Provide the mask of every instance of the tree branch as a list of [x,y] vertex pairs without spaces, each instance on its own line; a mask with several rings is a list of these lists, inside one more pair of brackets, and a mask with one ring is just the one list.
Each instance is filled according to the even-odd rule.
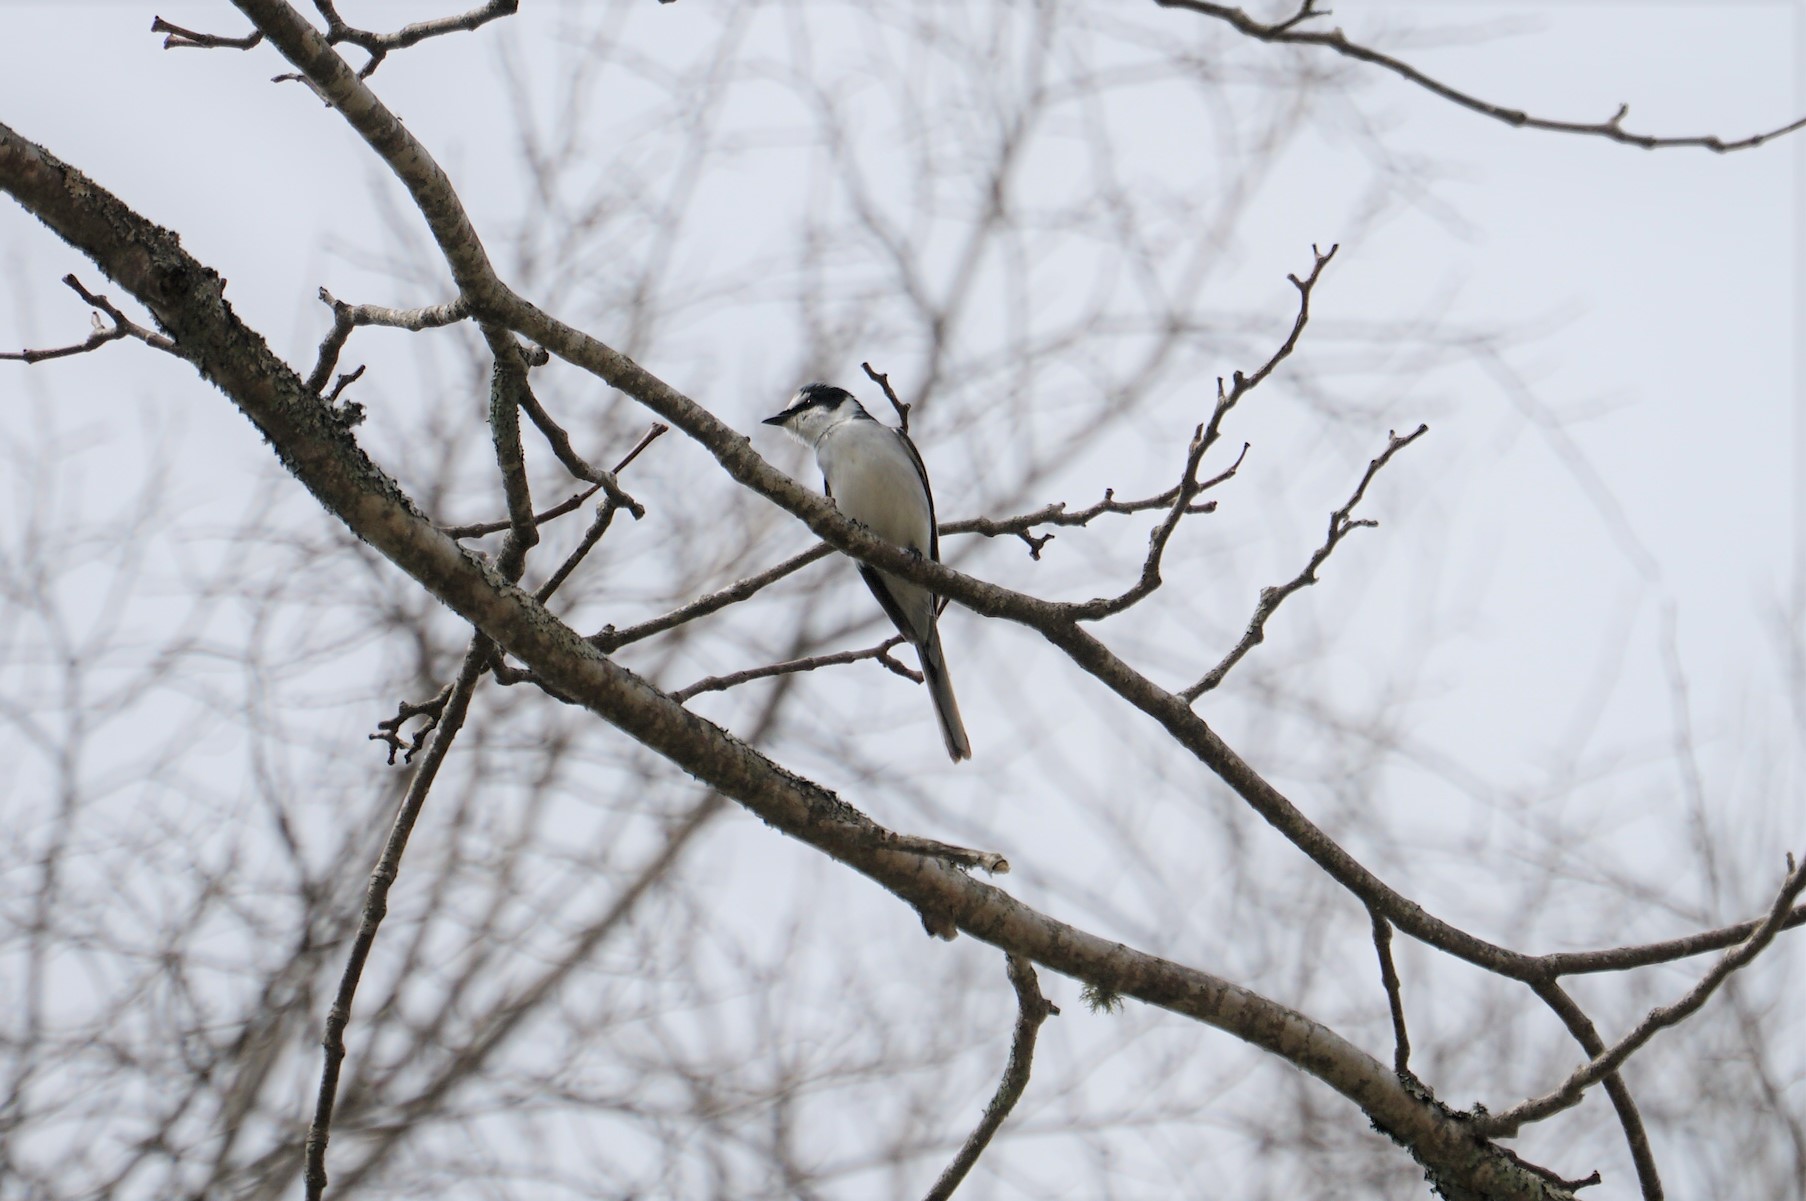
[[112,326],[103,325],[99,313],[91,314],[92,333],[82,343],[61,347],[39,350],[26,349],[16,352],[0,352],[0,360],[22,362],[30,364],[86,353],[124,337],[133,337],[158,350],[174,351],[174,344],[167,338],[132,322],[104,296],[90,293],[72,273],[64,276],[62,282],[76,292],[85,301],[111,318]]
[[619,630],[610,624],[587,640],[605,653],[612,653],[621,647],[666,631],[744,600],[802,568],[829,556],[836,549],[823,542],[754,575],[683,605],[659,617]]
[[1428,425],[1421,424],[1411,434],[1401,437],[1389,431],[1387,448],[1372,460],[1349,500],[1331,515],[1325,541],[1311,556],[1303,570],[1291,580],[1279,586],[1263,589],[1255,611],[1243,636],[1224,658],[1195,684],[1181,692],[1180,696],[1189,703],[1217,687],[1240,660],[1263,641],[1266,623],[1290,595],[1318,581],[1316,573],[1344,538],[1357,529],[1377,527],[1378,522],[1368,519],[1353,520],[1351,514],[1380,470],[1400,451],[1428,432]]
[[359,46],[370,54],[370,59],[359,72],[359,78],[366,78],[374,72],[390,51],[409,47],[427,39],[455,32],[473,31],[486,23],[518,12],[519,0],[491,0],[477,8],[461,14],[410,24],[393,33],[375,33],[350,26],[337,13],[333,0],[315,0],[315,6],[327,22],[326,40],[331,44],[348,43]]
[[[132,212],[106,191],[0,124],[0,185],[141,300],[173,337],[180,352],[247,414],[300,481],[358,535],[558,690],[776,827],[866,875],[917,909],[1000,948],[1080,979],[1223,1028],[1313,1074],[1359,1106],[1377,1126],[1411,1149],[1446,1189],[1475,1196],[1542,1198],[1572,1195],[1474,1135],[1450,1113],[1405,1089],[1389,1070],[1328,1028],[1247,988],[1064,924],[935,859],[886,848],[883,828],[827,790],[800,778],[677,703],[605,655],[425,519],[261,337],[244,326],[223,298],[220,278],[188,255],[170,234]],[[872,536],[758,458],[743,437],[609,350],[610,363],[630,369],[630,393],[661,404],[739,476],[802,516],[831,542],[885,568],[918,560],[902,572],[981,608],[1054,618],[1045,634],[1087,670],[1158,718],[1244,795],[1291,807],[1245,766],[1174,696],[1152,688],[1051,605],[975,581]],[[1400,928],[1444,929],[1377,881],[1306,821],[1309,849],[1332,864],[1332,874],[1384,890]],[[284,52],[310,62],[307,41],[319,36],[277,0],[235,0]],[[514,319],[554,336],[534,339],[560,355],[592,360],[601,347],[557,323],[511,307]],[[1448,927],[1451,942],[1470,950],[1491,946]],[[477,312],[509,295],[474,280],[483,293]],[[350,103],[338,106],[348,117],[370,109]],[[335,74],[320,85],[331,91],[345,81]],[[411,159],[407,145],[390,144],[392,153]]]
[[1629,105],[1620,105],[1612,117],[1602,122],[1576,122],[1547,119],[1484,101],[1439,81],[1396,58],[1348,40],[1339,28],[1324,32],[1303,31],[1295,28],[1304,21],[1331,14],[1316,7],[1316,0],[1305,0],[1290,18],[1266,25],[1237,7],[1205,0],[1154,0],[1159,7],[1189,11],[1223,21],[1247,37],[1270,43],[1324,48],[1390,72],[1450,102],[1488,118],[1516,127],[1592,136],[1646,149],[1694,147],[1721,153],[1753,148],[1806,127],[1806,117],[1749,137],[1727,141],[1715,135],[1662,136],[1633,133],[1623,128]]
[[195,32],[166,21],[160,16],[154,16],[151,31],[166,33],[163,49],[186,48],[227,48],[247,50],[256,46],[262,41],[263,35],[258,29],[238,38]]
[[812,671],[822,667],[845,665],[873,659],[892,672],[918,684],[922,682],[921,675],[890,656],[890,651],[905,641],[902,635],[895,635],[879,645],[859,650],[838,652],[795,659],[744,670],[723,676],[710,676],[671,693],[672,698],[683,704],[703,693],[722,691],[761,679]]
[[878,384],[898,415],[900,431],[907,436],[909,430],[909,417],[912,406],[901,401],[891,386],[887,373],[876,372],[869,362],[862,362],[861,366],[867,376]]
[[462,727],[489,653],[488,639],[480,633],[473,640],[434,729],[431,742],[397,811],[389,836],[369,880],[359,926],[326,1023],[323,1037],[324,1063],[313,1116],[306,1136],[304,1182],[307,1201],[319,1201],[328,1183],[325,1162],[342,1061],[346,1053],[344,1037],[361,977],[379,927],[387,913],[387,898],[420,811],[453,742]]
[[440,305],[407,310],[368,305],[351,305],[335,298],[325,287],[320,287],[317,297],[333,311],[333,323],[320,346],[315,367],[306,380],[308,389],[317,393],[323,389],[353,329],[358,326],[375,325],[404,329],[417,332],[452,324],[469,316],[466,306],[459,300]]
[[926,1195],[926,1201],[947,1201],[975,1164],[1024,1092],[1029,1081],[1035,1044],[1041,1024],[1050,1016],[1057,1016],[1060,1011],[1041,994],[1032,964],[1016,955],[1007,955],[1006,960],[1007,975],[1017,995],[1019,1010],[1003,1075],[981,1119],[957,1154]]
[[1387,999],[1393,1027],[1395,1044],[1394,1071],[1402,1078],[1415,1078],[1409,1069],[1410,1044],[1402,998],[1402,989],[1391,952],[1391,925],[1380,913],[1370,911],[1373,939],[1379,963],[1382,983]]
[[[1217,381],[1217,398],[1210,418],[1196,428],[1166,519],[1150,533],[1148,551],[1139,580],[1130,589],[1114,598],[1101,598],[1065,606],[1066,615],[1076,621],[1092,621],[1120,613],[1154,592],[1161,584],[1161,563],[1166,546],[1182,518],[1194,510],[1190,503],[1208,485],[1196,477],[1204,456],[1219,440],[1223,421],[1243,397],[1261,384],[1294,351],[1309,320],[1311,294],[1325,268],[1340,248],[1333,244],[1326,253],[1313,246],[1314,265],[1304,280],[1289,274],[1287,278],[1298,292],[1298,310],[1288,335],[1270,357],[1249,376],[1236,370],[1228,387],[1220,376]],[[1242,460],[1239,455],[1234,465],[1207,483],[1212,486],[1233,475]]]
[[[1534,958],[1541,973],[1550,977],[1627,970],[1670,962],[1731,947],[1747,940],[1764,922],[1759,918],[1730,926],[1654,943],[1586,951],[1548,953]],[[1806,925],[1806,907],[1797,907],[1785,916],[1780,926],[1780,930],[1791,930]]]
[[[943,536],[973,533],[989,538],[1012,535],[1020,538],[1028,545],[1031,558],[1039,561],[1041,551],[1055,535],[1035,536],[1030,532],[1038,526],[1085,527],[1093,520],[1105,514],[1127,515],[1171,506],[1179,495],[1180,486],[1176,485],[1162,493],[1135,501],[1117,501],[1114,489],[1106,489],[1102,500],[1084,509],[1069,511],[1065,502],[1054,502],[1032,512],[1005,518],[978,517],[939,524],[938,531]],[[1235,462],[1228,468],[1200,484],[1198,491],[1207,491],[1234,477],[1250,448],[1246,442]],[[1214,512],[1218,504],[1214,501],[1194,502],[1185,509],[1188,514]]]
[[1586,1089],[1617,1069],[1659,1031],[1677,1024],[1701,1008],[1724,981],[1756,958],[1780,930],[1794,902],[1806,887],[1806,863],[1796,864],[1791,853],[1787,858],[1788,875],[1767,917],[1745,941],[1727,952],[1689,992],[1671,1005],[1657,1007],[1617,1043],[1599,1053],[1550,1093],[1525,1101],[1501,1113],[1484,1118],[1475,1125],[1484,1134],[1510,1137],[1525,1123],[1542,1120],[1578,1103]]
[[[1635,1167],[1644,1201],[1664,1201],[1664,1191],[1656,1163],[1638,1107],[1620,1071],[1613,1070],[1603,1078],[1603,1085],[1616,1113]],[[1588,1056],[1596,1056],[1604,1052],[1605,1045],[1592,1021],[1572,998],[1553,980],[1532,983],[1532,989],[1560,1019]]]

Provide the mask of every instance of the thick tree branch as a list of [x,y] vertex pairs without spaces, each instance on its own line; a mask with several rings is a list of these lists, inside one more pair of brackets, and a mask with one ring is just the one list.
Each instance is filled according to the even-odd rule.
[[539,527],[535,519],[520,434],[519,418],[524,396],[528,394],[527,365],[513,336],[498,326],[484,322],[485,337],[494,356],[488,422],[508,513],[509,530],[496,567],[508,582],[517,583],[524,572],[526,555],[539,541]]
[[948,1201],[982,1154],[1025,1090],[1030,1078],[1034,1051],[1039,1028],[1049,1016],[1058,1016],[1060,1010],[1042,995],[1032,964],[1017,955],[1007,955],[1006,960],[1007,975],[1017,996],[1018,1012],[1006,1065],[1000,1081],[979,1122],[956,1155],[926,1195],[926,1201]]
[[1611,118],[1598,122],[1576,122],[1547,119],[1485,101],[1439,81],[1396,58],[1348,40],[1340,29],[1318,32],[1296,28],[1305,21],[1331,15],[1312,0],[1304,0],[1292,16],[1272,24],[1262,23],[1238,7],[1201,0],[1154,0],[1159,7],[1186,10],[1226,22],[1244,36],[1270,43],[1321,48],[1384,69],[1439,97],[1488,118],[1516,127],[1592,136],[1646,149],[1694,147],[1721,153],[1753,148],[1806,127],[1806,117],[1749,137],[1728,141],[1716,135],[1663,136],[1634,133],[1623,128],[1629,105],[1621,105]]

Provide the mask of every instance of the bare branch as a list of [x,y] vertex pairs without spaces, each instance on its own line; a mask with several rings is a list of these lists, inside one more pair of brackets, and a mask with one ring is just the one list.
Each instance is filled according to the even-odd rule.
[[[869,848],[875,851],[894,851],[942,862],[960,869],[980,869],[991,875],[1004,875],[1012,871],[1008,859],[996,852],[975,850],[935,840],[884,829],[874,829],[870,835]],[[930,932],[951,939],[955,928],[950,922],[943,931],[930,924]]]
[[1032,963],[1013,954],[1006,956],[1007,975],[1017,994],[1019,1011],[1012,1037],[1012,1043],[1002,1078],[980,1121],[955,1157],[926,1195],[926,1201],[946,1201],[956,1190],[1010,1113],[1028,1085],[1039,1027],[1050,1016],[1058,1015],[1060,1011],[1041,994]]
[[566,431],[553,420],[524,380],[519,393],[520,405],[547,440],[555,455],[576,478],[599,485],[616,507],[626,509],[637,520],[644,517],[645,511],[642,505],[620,488],[613,472],[603,471],[591,465],[576,452]]
[[[1122,612],[1152,594],[1162,583],[1161,566],[1164,551],[1182,518],[1195,510],[1191,502],[1208,485],[1196,477],[1204,457],[1219,439],[1223,420],[1242,398],[1263,382],[1294,351],[1309,320],[1311,294],[1325,268],[1340,248],[1335,244],[1326,252],[1313,245],[1314,266],[1302,281],[1295,274],[1287,277],[1299,294],[1298,309],[1292,326],[1279,348],[1250,376],[1236,370],[1228,387],[1220,377],[1217,382],[1217,399],[1210,418],[1196,428],[1188,450],[1180,482],[1169,494],[1173,496],[1166,519],[1149,534],[1149,549],[1137,583],[1118,596],[1065,605],[1064,612],[1075,621],[1094,621]],[[1235,464],[1208,484],[1213,485],[1231,476],[1242,460],[1239,455]]]
[[[589,528],[579,543],[547,580],[535,593],[535,598],[542,604],[547,601],[599,542],[612,522],[613,515],[620,507],[614,494],[610,494],[598,510]],[[647,432],[613,469],[610,478],[625,470],[650,444],[669,429],[664,423],[654,422]],[[588,496],[605,485],[599,482],[583,495]]]
[[530,395],[527,364],[513,335],[490,321],[481,325],[493,357],[490,401],[488,422],[509,516],[509,532],[497,560],[497,569],[511,584],[519,581],[524,570],[526,556],[539,539],[539,528],[533,511],[518,420],[524,399]]
[[[542,526],[581,507],[583,503],[600,490],[600,484],[593,484],[557,504],[535,514],[534,522]],[[448,536],[458,539],[480,537],[504,531],[510,528],[510,523],[505,519],[494,521],[440,527]]]
[[1806,885],[1806,863],[1797,864],[1790,853],[1787,858],[1788,875],[1767,917],[1746,940],[1726,953],[1690,992],[1671,1005],[1657,1007],[1617,1043],[1599,1053],[1550,1093],[1528,1100],[1476,1123],[1478,1130],[1488,1136],[1511,1136],[1523,1123],[1541,1120],[1577,1104],[1586,1089],[1617,1068],[1661,1030],[1676,1025],[1701,1008],[1728,977],[1755,959],[1781,929],[1793,905]]
[[491,647],[488,639],[480,633],[473,639],[456,680],[449,687],[427,752],[417,769],[394,819],[388,840],[370,877],[360,923],[324,1029],[324,1064],[314,1112],[305,1144],[305,1194],[308,1201],[319,1201],[328,1183],[325,1161],[341,1065],[345,1054],[344,1035],[360,980],[377,932],[387,912],[387,897],[421,808],[464,721]]
[[173,351],[176,345],[167,337],[138,325],[129,319],[104,296],[89,292],[72,273],[63,277],[62,281],[93,307],[105,313],[112,323],[109,327],[101,321],[99,313],[91,314],[92,333],[80,344],[41,350],[26,349],[18,352],[0,352],[0,361],[18,361],[30,364],[86,353],[124,337],[133,337],[158,350]]
[[1409,1068],[1410,1044],[1402,999],[1402,989],[1393,959],[1391,947],[1391,925],[1382,914],[1370,911],[1373,939],[1379,962],[1382,984],[1386,994],[1393,1026],[1395,1043],[1394,1070],[1401,1078],[1410,1077],[1414,1079]]
[[337,13],[333,0],[315,0],[315,5],[327,22],[326,40],[331,44],[351,43],[369,52],[371,58],[357,74],[364,79],[373,73],[390,51],[409,47],[430,38],[456,32],[473,31],[486,23],[518,12],[519,0],[492,0],[466,13],[410,24],[393,33],[376,33],[349,26]]
[[1290,18],[1266,25],[1234,6],[1200,0],[1154,0],[1160,7],[1186,10],[1224,21],[1246,36],[1269,43],[1321,47],[1341,55],[1382,68],[1442,98],[1485,117],[1516,127],[1601,137],[1611,141],[1647,149],[1694,147],[1721,153],[1753,148],[1806,127],[1806,117],[1749,137],[1728,141],[1716,135],[1663,136],[1632,133],[1621,124],[1628,114],[1628,105],[1620,105],[1612,117],[1602,122],[1572,122],[1537,117],[1518,110],[1489,103],[1435,79],[1396,58],[1348,40],[1339,28],[1317,33],[1294,28],[1306,20],[1331,14],[1315,7],[1315,0],[1305,0]]
[[[1747,940],[1762,924],[1764,919],[1755,919],[1730,926],[1654,943],[1587,951],[1549,953],[1535,958],[1536,965],[1550,977],[1611,971],[1621,971],[1670,962],[1731,947]],[[1780,930],[1791,930],[1806,925],[1806,906],[1792,909],[1781,922]]]
[[[1663,1201],[1664,1193],[1654,1155],[1637,1105],[1620,1071],[1613,1070],[1605,1075],[1602,1082],[1616,1113],[1635,1167],[1644,1201]],[[1588,1056],[1597,1056],[1605,1051],[1605,1045],[1591,1020],[1574,1000],[1553,980],[1532,982],[1531,988],[1557,1015]]]
[[1318,582],[1316,573],[1344,538],[1357,529],[1378,526],[1372,519],[1353,519],[1351,515],[1377,473],[1400,451],[1428,432],[1428,425],[1421,424],[1412,434],[1401,436],[1389,432],[1389,446],[1370,463],[1357,487],[1346,503],[1331,515],[1326,537],[1297,576],[1281,585],[1263,589],[1257,607],[1243,636],[1224,658],[1197,683],[1178,694],[1188,703],[1219,686],[1236,664],[1264,639],[1265,625],[1287,598],[1301,589]]
[[[941,524],[938,529],[942,536],[975,533],[985,537],[1018,536],[1028,545],[1031,558],[1039,561],[1041,549],[1055,537],[1052,533],[1035,537],[1031,531],[1040,526],[1083,527],[1098,517],[1107,514],[1131,514],[1170,507],[1179,496],[1180,486],[1176,485],[1162,493],[1136,501],[1117,501],[1113,489],[1106,489],[1102,500],[1084,509],[1069,512],[1065,502],[1055,502],[1029,513],[998,519],[979,517]],[[1230,467],[1198,485],[1197,492],[1207,491],[1234,477],[1249,450],[1245,443],[1241,452]],[[1185,510],[1187,515],[1214,512],[1218,504],[1213,500],[1191,503]]]
[[822,542],[766,570],[699,598],[656,618],[619,630],[611,625],[588,638],[589,642],[605,653],[611,653],[621,647],[676,627],[749,598],[770,585],[831,554],[835,548]]
[[[451,694],[449,684],[427,702],[417,704],[401,701],[396,716],[378,722],[378,732],[368,736],[368,740],[385,742],[389,747],[387,763],[393,766],[396,753],[401,751],[404,763],[408,763],[424,744],[426,739],[440,721]],[[403,742],[399,732],[402,725],[416,716],[423,716],[427,719],[407,743]]]
[[324,287],[320,287],[317,297],[333,311],[333,324],[321,344],[315,366],[307,380],[309,390],[317,393],[324,387],[353,329],[359,326],[373,325],[399,328],[416,332],[450,325],[469,316],[468,308],[461,299],[445,304],[414,309],[397,309],[371,305],[351,305],[337,299]]
[[918,683],[923,682],[920,673],[912,670],[890,656],[889,652],[906,640],[900,635],[894,635],[881,644],[860,650],[838,652],[801,658],[745,670],[727,675],[707,677],[669,694],[681,704],[703,693],[722,691],[761,679],[810,671],[823,667],[844,665],[873,659],[892,672]]
[[868,377],[879,385],[899,417],[899,428],[906,436],[909,431],[909,417],[912,406],[901,401],[891,386],[887,373],[876,372],[869,362],[862,362],[861,366]]
[[337,378],[332,389],[324,398],[329,405],[337,403],[345,388],[362,377],[367,367],[361,364],[350,372],[340,374]]
[[151,31],[167,34],[163,44],[163,49],[186,48],[227,48],[247,50],[256,46],[262,41],[263,35],[260,29],[238,38],[195,32],[173,24],[158,16],[154,16]]

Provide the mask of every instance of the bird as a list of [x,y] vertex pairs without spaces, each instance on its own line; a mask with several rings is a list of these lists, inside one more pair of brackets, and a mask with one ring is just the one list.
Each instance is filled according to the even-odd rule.
[[[797,390],[787,407],[762,423],[780,427],[814,450],[826,493],[845,516],[861,523],[882,538],[938,562],[940,558],[933,497],[923,459],[905,432],[875,420],[849,391],[824,383],[809,383]],[[971,757],[971,748],[947,671],[937,626],[940,601],[929,589],[862,563],[857,569],[887,616],[916,651],[950,758],[956,763]]]

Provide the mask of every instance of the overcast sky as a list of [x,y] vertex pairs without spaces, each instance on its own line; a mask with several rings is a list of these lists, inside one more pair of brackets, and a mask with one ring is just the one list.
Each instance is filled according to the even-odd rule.
[[[1210,622],[1231,634],[1245,620],[1257,586],[1294,572],[1387,430],[1429,422],[1432,434],[1383,476],[1365,510],[1382,525],[1357,535],[1270,635],[1325,642],[1336,707],[1380,711],[1425,756],[1389,769],[1391,818],[1513,846],[1512,815],[1456,805],[1431,762],[1457,762],[1502,796],[1565,784],[1560,828],[1598,843],[1605,862],[1691,896],[1705,887],[1690,857],[1688,785],[1668,752],[1682,734],[1696,746],[1699,785],[1732,845],[1750,853],[1740,913],[1764,901],[1783,845],[1803,849],[1797,648],[1806,576],[1806,408],[1802,408],[1799,209],[1806,137],[1721,157],[1697,150],[1642,151],[1588,138],[1512,129],[1375,74],[1351,109],[1319,108],[1268,173],[1210,285],[1213,307],[1284,328],[1293,298],[1285,274],[1307,270],[1311,244],[1344,243],[1318,294],[1306,348],[1328,369],[1378,327],[1436,325],[1439,340],[1492,339],[1500,350],[1413,354],[1409,373],[1383,369],[1367,348],[1337,393],[1367,415],[1327,433],[1309,398],[1279,395],[1243,437],[1298,451],[1259,505],[1226,499],[1211,536],[1243,549]],[[357,259],[386,236],[369,196],[387,187],[361,142],[298,86],[265,83],[278,68],[273,52],[163,52],[150,15],[227,34],[243,23],[221,3],[0,0],[0,118],[110,187],[229,278],[233,305],[293,363],[307,364],[324,326],[318,286],[351,300],[418,305],[447,299],[448,285],[414,294]],[[1646,133],[1746,136],[1806,113],[1799,3],[1346,4],[1334,21],[1481,97],[1547,117],[1600,121],[1628,103],[1627,127]],[[127,343],[68,363],[0,366],[0,436],[15,450],[56,429],[88,482],[129,480],[143,430],[180,430],[182,504],[222,506],[270,469],[253,429],[186,367]],[[395,56],[376,77],[380,92],[446,165],[479,223],[500,223],[523,203],[491,81],[500,43],[547,54],[558,33],[557,5],[532,5],[502,25]],[[651,368],[747,432],[779,404],[795,340],[774,312],[720,315]],[[67,271],[105,291],[98,273],[12,205],[0,203],[0,346],[72,343],[87,333],[86,308],[56,281]],[[1014,679],[959,671],[954,672],[981,761],[1031,711]],[[966,516],[985,492],[969,475],[985,448],[936,442],[932,427],[920,437],[947,516]],[[1177,162],[1209,145],[1151,99],[1130,138],[1150,162]],[[646,3],[635,15],[652,54],[678,54],[703,5]],[[1451,852],[1410,882],[1441,913],[1469,913],[1467,861]],[[744,257],[742,194],[701,200],[713,254]],[[1062,477],[1075,504],[1124,482],[1108,457]],[[390,27],[443,5],[383,3],[365,23]],[[13,526],[35,499],[0,480],[0,526]],[[951,613],[949,646],[997,638]],[[1053,820],[1020,838],[1056,844],[1074,831]],[[761,451],[802,470],[779,441],[755,433]],[[973,570],[1018,571],[988,546]],[[1408,659],[1413,693],[1389,695]],[[1240,711],[1218,712],[1232,744]],[[1183,611],[1145,634],[1187,627]],[[1237,48],[1244,66],[1270,51]],[[1418,630],[1440,634],[1414,653]]]

